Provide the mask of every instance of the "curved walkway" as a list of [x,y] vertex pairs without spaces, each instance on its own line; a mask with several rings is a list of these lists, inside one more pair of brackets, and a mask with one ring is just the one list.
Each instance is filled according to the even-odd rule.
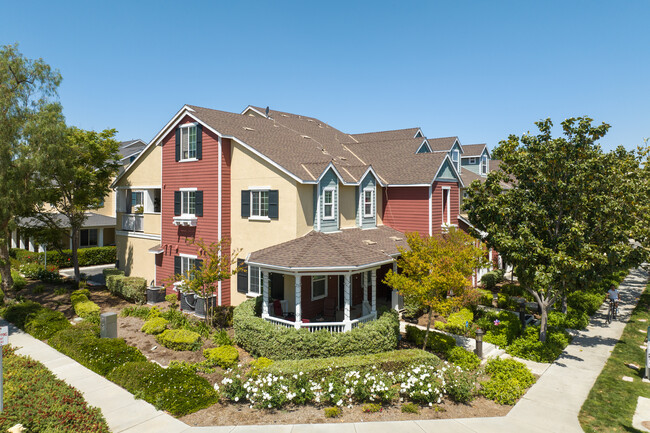
[[514,432],[538,433],[582,432],[578,419],[578,413],[589,392],[621,335],[639,296],[645,287],[648,277],[645,271],[638,269],[631,272],[620,287],[621,299],[619,320],[612,322],[609,326],[605,323],[606,303],[593,317],[587,330],[579,332],[557,361],[550,366],[509,413],[503,417],[387,422],[246,426],[208,427],[191,427],[141,400],[137,400],[128,392],[3,320],[0,325],[10,327],[9,343],[19,348],[18,353],[29,356],[41,362],[57,376],[82,392],[88,404],[100,408],[113,432],[145,433],[150,432],[181,433],[243,432],[286,433],[312,432],[369,433],[426,433],[501,433]]

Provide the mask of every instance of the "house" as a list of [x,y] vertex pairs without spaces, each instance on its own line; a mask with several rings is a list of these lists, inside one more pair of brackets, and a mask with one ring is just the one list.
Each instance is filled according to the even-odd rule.
[[[93,247],[98,247],[115,244],[116,208],[116,197],[112,188],[99,208],[87,213],[87,217],[80,232],[80,248]],[[38,245],[34,239],[21,232],[21,228],[44,226],[42,222],[34,218],[23,218],[18,221],[18,229],[14,230],[11,237],[11,247],[26,249],[30,251],[44,251],[43,247]],[[141,140],[137,139],[123,142],[119,144],[119,152],[121,156],[118,175],[124,171],[147,145]],[[53,217],[59,227],[70,229],[64,216],[57,213]],[[71,237],[67,234],[62,234],[60,244],[61,248],[71,248]]]
[[235,278],[218,283],[214,301],[220,305],[236,305],[251,297],[264,294],[263,317],[281,326],[346,331],[376,317],[377,305],[399,306],[400,298],[381,281],[389,269],[394,269],[399,247],[407,247],[404,233],[416,231],[425,237],[459,225],[461,191],[466,185],[462,177],[464,149],[457,137],[427,139],[419,128],[347,135],[316,118],[249,106],[239,114],[186,105],[169,120],[143,151],[113,183],[118,197],[116,242],[118,246],[118,266],[128,274],[143,276],[158,285],[166,285],[171,292],[174,275],[183,274],[201,261],[201,251],[186,240],[199,237],[208,242],[228,239],[232,248],[241,250],[236,263],[241,270]]

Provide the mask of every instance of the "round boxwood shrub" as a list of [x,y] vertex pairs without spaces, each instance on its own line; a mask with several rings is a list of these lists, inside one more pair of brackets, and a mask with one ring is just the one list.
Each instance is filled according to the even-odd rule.
[[164,346],[170,349],[180,351],[188,350],[195,351],[199,349],[202,345],[201,336],[195,332],[183,329],[169,329],[156,336],[157,341]]
[[448,351],[447,356],[447,360],[462,368],[462,369],[474,371],[480,366],[480,359],[475,353],[468,351],[461,347],[455,346]]
[[482,393],[486,398],[491,399],[500,404],[512,405],[525,393],[526,389],[534,383],[534,377],[528,368],[521,362],[511,359],[506,359],[496,358],[489,361],[484,371],[492,377],[487,381],[482,384]]
[[235,366],[239,358],[239,354],[237,350],[234,346],[223,345],[218,347],[209,349],[205,349],[203,352],[204,357],[209,361],[225,369],[231,368]]
[[154,317],[148,320],[142,325],[141,331],[147,334],[154,335],[160,334],[165,331],[167,327],[168,321],[162,317]]
[[40,304],[33,301],[28,300],[26,301],[20,302],[9,305],[4,311],[3,316],[6,320],[12,323],[21,329],[25,329],[25,325],[29,315],[32,315],[38,312],[43,308]]
[[546,342],[539,341],[539,326],[528,326],[521,337],[515,339],[511,345],[507,347],[506,351],[511,355],[521,358],[527,359],[538,362],[544,362],[549,363],[554,361],[559,356],[570,341],[570,337],[564,330],[560,330],[549,327]]
[[71,326],[70,323],[62,312],[51,310],[46,308],[42,308],[37,312],[29,316],[25,326],[25,330],[34,337],[41,340],[48,339],[56,333]]
[[201,409],[208,407],[217,402],[219,396],[207,380],[186,369],[180,368],[163,368],[156,364],[149,362],[130,362],[116,368],[107,378],[158,408],[169,412],[175,416],[180,416],[195,412]]

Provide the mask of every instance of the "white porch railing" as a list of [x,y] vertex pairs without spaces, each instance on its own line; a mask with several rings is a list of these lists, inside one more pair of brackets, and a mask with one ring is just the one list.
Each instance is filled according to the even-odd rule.
[[139,214],[122,214],[122,230],[128,231],[143,232],[143,215]]
[[[307,329],[311,332],[317,332],[315,331],[325,330],[331,333],[341,333],[346,331],[346,322],[311,322],[307,323],[299,323],[299,327]],[[265,319],[275,325],[288,328],[295,328],[296,324],[295,322],[272,316],[264,316]],[[372,313],[365,316],[349,321],[350,329],[354,329],[360,325],[376,319],[376,313]]]

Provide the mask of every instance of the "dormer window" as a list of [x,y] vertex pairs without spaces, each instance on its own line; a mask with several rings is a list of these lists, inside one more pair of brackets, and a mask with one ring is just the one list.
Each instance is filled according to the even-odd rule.
[[363,216],[366,218],[372,218],[374,215],[374,189],[368,188],[363,190]]
[[327,220],[330,219],[334,219],[334,188],[328,188],[323,191],[323,219]]
[[487,175],[488,171],[488,159],[487,155],[483,155],[481,159],[481,174],[483,175]]
[[457,171],[458,169],[459,171],[460,154],[458,149],[454,149],[452,152],[452,160]]

